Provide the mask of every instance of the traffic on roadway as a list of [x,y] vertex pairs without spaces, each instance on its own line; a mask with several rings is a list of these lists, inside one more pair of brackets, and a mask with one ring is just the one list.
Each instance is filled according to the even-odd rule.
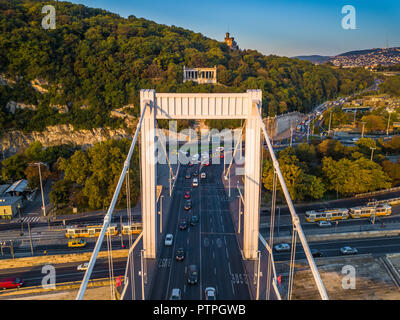
[[[223,164],[211,164],[207,161],[194,161],[194,164],[182,165],[177,179],[172,197],[171,211],[167,225],[167,234],[162,247],[158,262],[158,266],[154,281],[155,285],[151,293],[151,299],[171,300],[180,299],[193,300],[250,299],[247,275],[245,271],[235,233],[228,202],[222,182]],[[222,159],[223,153],[213,155]]]

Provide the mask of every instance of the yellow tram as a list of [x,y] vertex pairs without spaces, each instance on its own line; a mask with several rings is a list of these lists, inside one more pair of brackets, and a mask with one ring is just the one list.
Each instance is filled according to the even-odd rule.
[[374,205],[354,207],[349,209],[349,213],[351,217],[356,219],[359,218],[369,218],[374,215],[377,216],[387,216],[391,215],[392,211],[392,207],[388,204],[381,204],[374,206]]
[[[97,225],[93,226],[79,226],[81,227],[75,226],[67,227],[66,230],[65,236],[68,238],[79,238],[86,237],[84,238],[93,237],[98,237],[100,234],[102,227],[102,225]],[[118,231],[117,224],[111,224],[107,229],[105,235],[109,235],[114,236],[118,235]]]
[[349,217],[349,210],[344,208],[334,208],[336,209],[332,209],[316,210],[306,211],[305,216],[305,220],[308,222],[326,221],[337,220],[348,219]]
[[135,222],[130,225],[128,224],[130,223],[123,223],[121,229],[121,231],[122,235],[126,235],[139,234],[142,232],[142,223],[140,222]]

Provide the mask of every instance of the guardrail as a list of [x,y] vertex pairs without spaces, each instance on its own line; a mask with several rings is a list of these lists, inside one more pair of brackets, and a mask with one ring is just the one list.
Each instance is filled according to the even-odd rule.
[[[45,292],[52,292],[61,290],[72,289],[77,289],[81,286],[81,281],[72,281],[70,282],[56,283],[55,288],[46,288],[41,285],[35,286],[23,287],[16,289],[0,291],[0,296],[7,296],[13,294],[23,294]],[[91,287],[101,286],[110,284],[110,278],[100,278],[98,279],[89,280],[88,286]],[[124,280],[124,276],[121,276],[122,281]]]
[[400,187],[395,187],[393,188],[387,189],[375,191],[372,192],[359,194],[355,195],[356,198],[379,194],[391,192],[400,191]]

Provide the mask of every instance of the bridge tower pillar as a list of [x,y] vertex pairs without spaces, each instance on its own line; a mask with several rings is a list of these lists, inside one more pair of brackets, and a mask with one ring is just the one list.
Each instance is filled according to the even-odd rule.
[[141,90],[140,97],[141,113],[147,104],[147,107],[142,124],[141,133],[141,144],[140,148],[141,156],[141,199],[142,211],[143,233],[143,239],[144,257],[146,258],[155,259],[157,252],[157,232],[158,228],[157,215],[157,194],[156,190],[157,180],[156,149],[156,99],[155,90]]
[[257,259],[259,232],[260,193],[261,165],[261,124],[257,109],[261,109],[262,99],[262,94],[260,90],[248,90],[247,92],[249,95],[248,114],[246,126],[245,149],[245,159],[244,204],[243,252],[245,259]]

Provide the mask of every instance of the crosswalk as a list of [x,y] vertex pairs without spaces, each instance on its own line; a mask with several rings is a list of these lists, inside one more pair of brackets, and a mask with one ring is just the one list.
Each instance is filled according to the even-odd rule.
[[16,221],[19,223],[23,222],[24,223],[29,223],[27,222],[31,223],[38,222],[40,218],[41,217],[35,216],[28,217],[30,216],[26,217],[20,218]]

